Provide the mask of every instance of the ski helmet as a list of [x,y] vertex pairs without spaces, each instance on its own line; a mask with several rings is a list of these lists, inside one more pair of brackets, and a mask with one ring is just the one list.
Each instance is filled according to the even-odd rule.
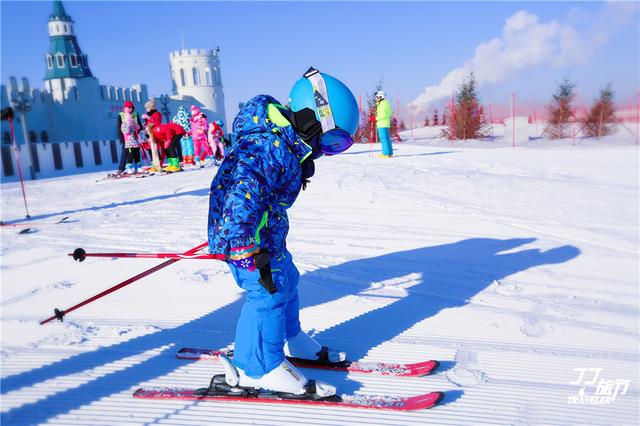
[[381,100],[386,98],[386,95],[384,91],[380,90],[378,90],[375,94],[376,101],[377,100]]
[[224,122],[221,120],[216,120],[215,122],[219,127],[223,127],[224,126]]
[[312,67],[294,85],[290,93],[290,105],[293,116],[294,125],[299,134],[306,140],[319,135],[319,150],[322,154],[329,155],[339,154],[349,148],[353,143],[353,136],[358,128],[359,116],[358,105],[351,91],[339,80],[327,74],[321,73]]

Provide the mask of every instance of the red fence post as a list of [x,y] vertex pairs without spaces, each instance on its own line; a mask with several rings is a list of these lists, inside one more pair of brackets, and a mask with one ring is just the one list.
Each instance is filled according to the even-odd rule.
[[515,147],[515,93],[512,93],[511,104],[511,108],[512,128],[512,147]]
[[452,94],[451,101],[451,114],[450,131],[450,135],[451,145],[453,145],[453,141],[455,138],[455,106],[454,97]]

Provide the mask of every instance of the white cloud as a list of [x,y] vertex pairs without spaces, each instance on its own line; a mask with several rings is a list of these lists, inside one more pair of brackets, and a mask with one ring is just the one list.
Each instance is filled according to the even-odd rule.
[[[430,104],[440,99],[451,96],[470,72],[474,72],[479,85],[488,84],[495,84],[510,78],[519,72],[535,66],[546,65],[557,67],[585,63],[596,49],[608,40],[615,29],[632,21],[637,13],[637,4],[633,2],[607,2],[598,16],[590,18],[587,14],[579,16],[589,22],[584,29],[576,23],[564,24],[556,20],[541,23],[537,15],[522,10],[509,17],[505,22],[501,36],[478,45],[472,58],[465,61],[463,65],[449,72],[438,84],[426,87],[420,95],[408,105],[421,112]],[[574,10],[571,17],[577,16]]]

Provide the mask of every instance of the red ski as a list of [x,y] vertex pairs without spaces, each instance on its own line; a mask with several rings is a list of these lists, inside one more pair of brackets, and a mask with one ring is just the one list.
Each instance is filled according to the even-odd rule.
[[[319,363],[307,360],[296,358],[288,358],[290,362],[296,366],[306,368],[312,368],[363,374],[385,375],[396,376],[422,376],[432,374],[439,366],[439,361],[431,360],[409,364],[377,362],[365,362],[345,361],[331,364]],[[182,348],[177,352],[176,357],[180,359],[197,360],[217,360],[219,355],[227,355],[226,351],[192,348]]]
[[356,408],[407,411],[431,408],[440,402],[444,396],[444,392],[433,392],[410,397],[405,397],[374,395],[350,395],[334,396],[322,399],[297,399],[266,391],[261,391],[245,395],[209,395],[206,388],[198,389],[176,388],[140,388],[132,395],[136,398],[149,399],[232,402],[269,403],[307,405],[332,406]]

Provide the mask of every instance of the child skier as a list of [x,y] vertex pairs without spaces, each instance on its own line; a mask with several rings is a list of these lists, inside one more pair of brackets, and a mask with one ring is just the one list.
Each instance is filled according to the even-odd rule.
[[123,159],[120,162],[119,172],[122,172],[122,164],[125,163],[124,171],[129,174],[137,173],[140,161],[140,151],[138,141],[138,133],[142,126],[138,115],[134,110],[134,104],[130,101],[126,101],[123,106],[123,112],[120,112],[118,116],[119,134],[120,138],[124,145]]
[[[158,145],[162,144],[156,144],[154,139],[153,128],[161,124],[162,120],[162,115],[157,111],[154,99],[149,99],[145,104],[146,114],[148,118],[146,123],[145,128],[149,137],[149,144],[151,152],[152,162],[153,167],[149,171],[162,171],[162,166],[164,158],[164,149]],[[162,153],[162,158],[160,158],[159,153]]]
[[318,382],[312,388],[303,374],[285,359],[285,355],[329,364],[344,361],[345,354],[322,346],[300,328],[297,283],[300,275],[284,242],[288,231],[287,209],[291,206],[314,172],[313,160],[321,156],[341,153],[351,146],[358,124],[358,105],[353,95],[343,83],[329,75],[311,68],[295,84],[290,94],[290,110],[271,97],[261,94],[246,103],[235,118],[233,127],[236,139],[211,184],[208,236],[211,253],[225,256],[237,284],[248,292],[237,326],[233,362],[223,357],[225,376],[215,376],[208,391],[213,392],[225,387],[252,387],[293,394],[298,398],[330,396],[336,392],[334,387]]
[[224,149],[223,145],[224,133],[222,129],[223,124],[221,120],[217,120],[209,123],[208,132],[208,142],[211,149],[213,153],[214,159],[214,165],[219,166],[221,162],[224,157]]
[[177,115],[173,117],[172,122],[173,122],[179,125],[187,132],[182,138],[180,142],[183,160],[183,165],[191,164],[195,164],[194,159],[194,147],[193,143],[192,138],[189,134],[191,128],[189,114],[183,106],[179,106]]
[[211,154],[207,139],[207,132],[208,124],[206,118],[198,106],[192,104],[191,109],[191,117],[190,124],[191,128],[189,133],[192,138],[194,146],[194,152],[196,165],[201,165],[206,157]]
[[182,170],[180,166],[178,155],[178,151],[180,148],[180,139],[187,133],[180,125],[173,123],[159,124],[153,128],[153,138],[158,145],[162,147],[168,156],[168,166],[163,170],[167,172],[177,172]]

